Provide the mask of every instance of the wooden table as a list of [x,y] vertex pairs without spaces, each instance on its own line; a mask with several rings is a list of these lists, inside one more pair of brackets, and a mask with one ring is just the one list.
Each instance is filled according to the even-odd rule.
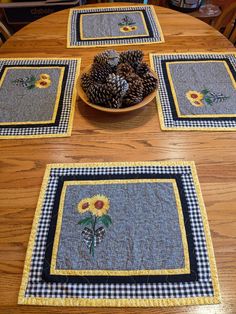
[[[23,140],[1,140],[0,145],[0,259],[0,314],[37,313],[128,313],[188,313],[195,314],[236,313],[236,148],[236,132],[161,132],[154,102],[139,111],[123,115],[108,115],[89,108],[79,101],[76,109],[72,136],[68,138],[59,138]],[[46,164],[51,163],[119,161],[144,161],[173,160],[195,160],[208,214],[218,269],[223,301],[221,305],[174,308],[154,308],[150,309],[132,308],[125,309],[85,308],[54,308],[17,305],[17,297],[22,275],[22,270],[34,213]],[[82,57],[82,69],[91,63],[94,55],[104,49],[93,48],[85,49],[66,49],[66,25],[69,11],[65,10],[46,17],[27,26],[14,35],[0,50],[1,57],[70,57]],[[166,42],[162,44],[141,46],[145,52],[145,58],[148,62],[148,53],[153,52],[221,51],[235,51],[231,43],[213,28],[197,19],[165,8],[156,7],[156,11],[162,27]],[[138,46],[129,46],[129,50]],[[121,51],[122,47],[116,49]]]

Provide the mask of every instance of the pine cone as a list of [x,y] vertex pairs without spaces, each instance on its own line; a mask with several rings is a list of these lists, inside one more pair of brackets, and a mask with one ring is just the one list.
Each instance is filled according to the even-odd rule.
[[158,84],[158,81],[150,72],[143,75],[143,87],[144,85],[143,96],[145,97],[151,93],[155,88],[156,90],[156,88]]
[[107,64],[114,68],[115,67],[118,65],[120,56],[118,52],[114,50],[107,50],[99,54],[97,54],[94,58],[94,63]]
[[106,82],[107,83],[101,84],[94,82],[87,88],[86,93],[90,101],[95,104],[113,108],[118,108],[121,106],[122,102],[122,98],[125,94],[127,91],[129,86],[126,80],[119,76],[114,74],[110,74]]
[[134,69],[132,68],[130,64],[126,63],[120,63],[117,68],[116,73],[117,75],[121,76],[126,79],[126,77],[132,73],[134,73]]
[[125,95],[128,90],[129,86],[129,85],[126,80],[122,77],[113,73],[114,74],[110,74],[106,82],[107,86],[111,87],[113,89],[114,93],[113,95],[114,95],[121,98]]
[[120,54],[120,63],[128,63],[133,67],[138,66],[135,64],[142,62],[142,61],[144,55],[142,51],[140,50],[127,50],[129,51],[125,51]]
[[124,98],[123,97],[123,101],[122,105],[125,107],[128,107],[138,103],[142,101],[143,99],[143,93],[144,87],[141,80],[136,80],[129,84],[129,89]]
[[86,93],[90,101],[94,104],[105,106],[109,106],[108,102],[112,99],[113,95],[113,91],[111,87],[106,85],[107,84],[100,84],[96,83],[91,85],[90,86],[87,90]]
[[135,66],[135,70],[136,74],[140,76],[141,77],[147,73],[151,71],[150,70],[149,67],[147,63],[141,62],[143,63],[138,63],[136,67]]
[[125,79],[126,79],[128,83],[133,83],[135,81],[140,81],[138,82],[142,83],[142,79],[136,74],[135,73],[131,73],[131,74],[126,75]]
[[92,79],[96,82],[101,83],[105,83],[106,80],[110,73],[111,75],[112,71],[113,73],[112,68],[109,64],[103,63],[105,64],[98,63],[94,63],[91,68],[90,75]]
[[115,97],[113,98],[107,102],[108,106],[111,108],[120,108],[122,105],[122,98],[118,97]]
[[81,80],[81,85],[82,89],[86,92],[90,86],[94,83],[92,79],[89,74],[85,73],[83,75],[82,73]]
[[147,64],[143,62],[143,52],[140,50],[130,50],[123,52],[119,55],[115,50],[107,50],[94,57],[94,63],[89,74],[84,74],[81,79],[81,85],[91,102],[95,104],[112,108],[119,108],[123,106],[126,107],[134,105],[142,101],[144,97],[151,93],[157,87],[157,80],[151,73]]

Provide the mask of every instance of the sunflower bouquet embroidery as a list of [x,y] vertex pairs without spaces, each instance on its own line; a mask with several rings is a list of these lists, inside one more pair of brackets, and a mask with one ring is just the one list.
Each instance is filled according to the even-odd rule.
[[110,207],[110,203],[108,198],[103,195],[95,195],[90,198],[85,198],[80,201],[77,208],[80,214],[86,214],[86,217],[78,221],[78,224],[85,227],[82,231],[82,236],[85,243],[91,255],[94,256],[94,252],[97,245],[101,243],[104,237],[106,232],[104,227],[108,228],[112,223],[111,217],[107,213]]
[[191,90],[186,93],[186,98],[190,101],[191,105],[195,106],[196,107],[201,107],[205,105],[210,105],[210,106],[216,103],[222,102],[229,98],[229,97],[224,95],[221,93],[217,93],[210,91],[209,90],[205,88],[200,92]]
[[33,75],[17,79],[12,81],[12,82],[14,85],[24,87],[30,90],[30,89],[37,88],[48,88],[51,84],[51,82],[50,75],[46,74],[40,74],[38,81],[36,77],[36,76]]
[[122,20],[122,22],[117,25],[120,26],[120,31],[123,32],[131,32],[137,30],[136,22],[134,22],[132,18],[131,18],[126,15]]

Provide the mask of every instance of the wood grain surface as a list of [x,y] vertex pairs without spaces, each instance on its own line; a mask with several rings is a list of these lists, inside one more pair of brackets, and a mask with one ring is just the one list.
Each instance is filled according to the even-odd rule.
[[[114,314],[123,313],[132,314],[160,313],[223,314],[236,313],[236,169],[236,132],[161,132],[154,101],[142,109],[122,115],[115,115],[99,112],[78,101],[75,114],[72,136],[68,138],[59,138],[23,140],[0,140],[0,310],[0,314],[39,313],[95,313]],[[222,295],[222,304],[218,305],[162,308],[76,308],[25,306],[17,306],[17,298],[21,280],[24,260],[35,209],[46,164],[51,163],[115,161],[157,161],[160,160],[195,160],[208,215],[216,258]],[[39,20],[25,27],[8,40],[0,50],[1,57],[82,57],[82,69],[92,63],[93,55],[105,49],[92,48],[66,49],[66,29],[69,10],[65,10]],[[148,53],[152,52],[235,51],[231,43],[220,34],[208,25],[192,17],[164,8],[155,7],[165,38],[166,43],[140,46],[145,52],[145,60],[148,61]],[[138,48],[126,45],[125,49]],[[116,48],[121,51],[122,47]]]

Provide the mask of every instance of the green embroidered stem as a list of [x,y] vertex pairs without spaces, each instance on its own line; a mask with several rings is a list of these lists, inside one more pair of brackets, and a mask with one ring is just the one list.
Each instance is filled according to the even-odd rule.
[[94,257],[95,253],[95,249],[102,241],[104,237],[106,232],[104,227],[108,228],[112,223],[112,219],[107,213],[109,209],[109,204],[110,206],[109,199],[104,195],[97,194],[90,198],[85,198],[80,201],[77,206],[77,209],[81,215],[85,213],[88,214],[87,217],[83,218],[78,221],[78,225],[83,226],[82,235],[84,241],[88,250],[89,250],[90,255]]
[[94,258],[94,235],[93,237],[90,248],[90,253]]
[[197,107],[201,107],[205,105],[214,106],[212,105],[220,103],[230,98],[229,96],[225,96],[224,94],[220,93],[216,93],[207,89],[205,86],[204,89],[200,92],[193,90],[188,91],[185,95],[192,105],[196,106]]
[[35,87],[36,77],[32,75],[32,76],[25,77],[23,78],[19,78],[12,81],[12,83],[16,85],[16,86],[20,86],[25,87],[28,89],[31,89]]
[[201,92],[204,96],[203,98],[208,105],[212,105],[213,103],[217,103],[222,102],[230,97],[227,96],[225,96],[221,93],[218,93],[218,94],[214,92],[209,91],[208,89],[204,87],[204,88]]
[[96,215],[95,217],[92,228],[93,228],[93,236],[90,248],[90,255],[91,253],[94,258],[94,246],[95,232],[95,228],[97,220],[97,219]]
[[122,22],[117,24],[120,26],[131,26],[136,24],[136,22],[135,22],[130,18],[127,16],[125,16],[122,20]]
[[37,80],[36,76],[33,75],[21,78],[17,78],[17,79],[11,81],[14,85],[23,87],[28,89],[29,90],[36,88],[48,88],[51,84],[50,75],[46,74],[40,74],[40,78]]

